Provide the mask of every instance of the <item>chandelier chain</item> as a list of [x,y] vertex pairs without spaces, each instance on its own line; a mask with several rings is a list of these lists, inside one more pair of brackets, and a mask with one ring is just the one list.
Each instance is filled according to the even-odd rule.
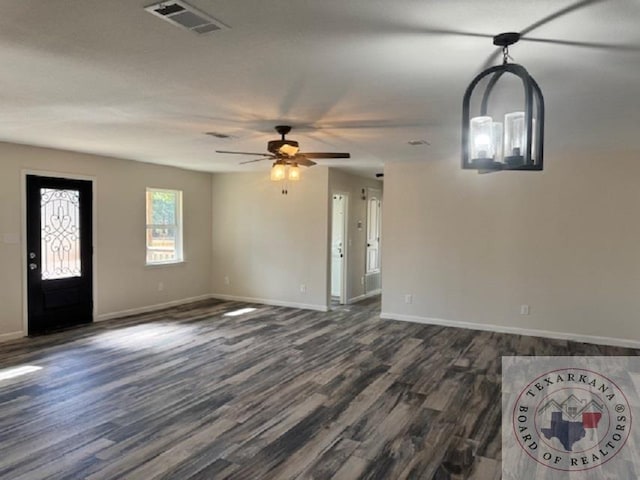
[[513,60],[513,56],[512,58],[509,53],[509,49],[507,45],[506,45],[502,47],[503,60],[503,64],[505,65],[507,64],[509,59],[512,60]]

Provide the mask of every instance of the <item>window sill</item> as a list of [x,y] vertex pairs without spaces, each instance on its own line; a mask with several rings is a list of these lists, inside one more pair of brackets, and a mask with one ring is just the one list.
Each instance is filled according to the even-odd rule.
[[158,263],[147,263],[145,264],[145,268],[153,268],[164,267],[177,266],[184,265],[187,263],[184,259],[179,261],[175,261]]

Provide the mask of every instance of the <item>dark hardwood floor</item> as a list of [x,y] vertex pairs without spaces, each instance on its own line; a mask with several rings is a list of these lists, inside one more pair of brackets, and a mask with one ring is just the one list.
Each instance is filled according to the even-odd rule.
[[[471,478],[483,480],[500,479],[500,355],[638,355],[638,351],[534,338],[380,320],[378,298],[355,305],[340,307],[328,313],[227,302],[210,301],[0,345],[0,368],[33,365],[43,369],[0,382],[0,478],[13,480],[60,479],[307,479],[418,479]],[[446,473],[466,463],[474,461],[462,475],[449,477]],[[235,316],[225,316],[247,306],[257,310]]]

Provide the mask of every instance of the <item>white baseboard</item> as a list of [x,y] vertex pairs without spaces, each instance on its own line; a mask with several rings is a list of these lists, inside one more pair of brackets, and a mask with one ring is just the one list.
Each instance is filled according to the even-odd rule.
[[213,294],[209,297],[221,300],[230,301],[236,301],[240,302],[253,303],[276,306],[280,306],[325,312],[330,311],[326,305],[307,304],[266,299],[220,294]]
[[2,334],[0,334],[0,343],[22,338],[25,336],[24,332],[20,331],[16,331],[18,332],[13,332]]
[[95,321],[100,322],[117,318],[146,313],[168,308],[193,302],[205,300],[212,298],[212,295],[208,294],[198,296],[190,297],[163,303],[130,309],[116,312],[101,314],[96,317]]
[[385,319],[432,325],[460,328],[510,334],[574,341],[575,342],[640,349],[640,341],[588,335],[583,335],[570,333],[542,330],[487,324],[482,324],[470,322],[447,320],[435,318],[415,316],[388,312],[381,312],[380,318]]
[[381,291],[383,290],[379,289],[352,298],[347,301],[347,304],[352,304],[356,303],[373,296],[379,295],[383,292]]

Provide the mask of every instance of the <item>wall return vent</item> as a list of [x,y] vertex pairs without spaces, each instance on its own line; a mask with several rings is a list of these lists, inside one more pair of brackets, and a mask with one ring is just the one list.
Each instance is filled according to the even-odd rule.
[[145,10],[173,24],[198,34],[205,34],[220,30],[228,29],[229,27],[207,14],[201,11],[181,0],[173,0],[158,3],[144,7]]

